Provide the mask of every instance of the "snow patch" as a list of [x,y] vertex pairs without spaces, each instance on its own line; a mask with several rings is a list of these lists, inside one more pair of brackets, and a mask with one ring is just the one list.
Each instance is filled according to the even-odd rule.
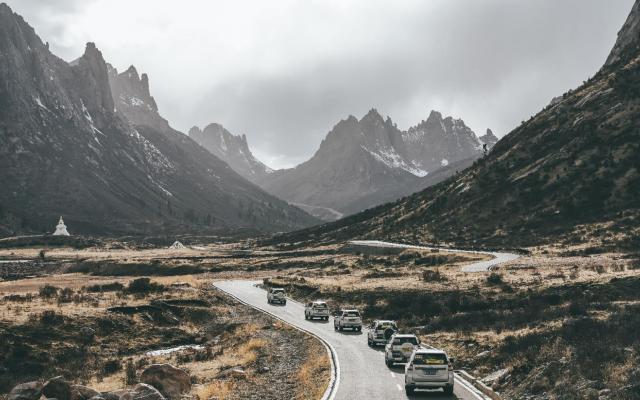
[[449,161],[446,159],[442,159],[441,164],[442,167],[445,167],[449,165]]
[[402,169],[416,176],[421,177],[427,176],[428,172],[418,168],[414,164],[409,164],[393,149],[383,147],[377,152],[372,151],[367,148],[363,145],[361,145],[361,148],[366,151],[370,154],[377,160],[392,169]]

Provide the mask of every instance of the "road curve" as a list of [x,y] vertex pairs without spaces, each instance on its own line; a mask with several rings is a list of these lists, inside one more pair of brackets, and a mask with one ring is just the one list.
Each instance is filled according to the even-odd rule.
[[492,259],[463,266],[461,269],[464,272],[485,272],[490,270],[493,266],[517,259],[520,255],[513,253],[496,252],[463,250],[440,248],[424,246],[411,245],[380,241],[374,240],[355,240],[348,242],[351,244],[360,246],[364,246],[384,248],[399,248],[425,250],[431,250],[436,249],[440,251],[461,253],[489,255],[493,257]]
[[[289,324],[307,331],[322,339],[334,351],[339,372],[334,392],[328,398],[337,400],[370,399],[407,399],[404,389],[404,369],[400,367],[391,369],[387,368],[384,362],[384,354],[381,348],[371,349],[366,342],[366,332],[335,332],[333,328],[333,320],[326,321],[308,321],[304,319],[304,306],[300,303],[290,299],[285,306],[268,304],[266,300],[266,292],[256,286],[260,282],[250,281],[222,281],[212,283],[217,288],[231,295],[242,302],[278,318]],[[410,398],[484,400],[488,398],[456,375],[454,396],[447,396],[440,392],[424,392]]]

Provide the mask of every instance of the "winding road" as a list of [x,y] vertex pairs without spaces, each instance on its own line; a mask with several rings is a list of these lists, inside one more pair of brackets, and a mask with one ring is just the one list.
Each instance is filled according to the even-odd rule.
[[[227,293],[243,303],[269,314],[293,326],[310,333],[319,338],[330,350],[335,365],[332,383],[333,390],[329,390],[325,396],[326,399],[352,400],[357,399],[407,399],[404,389],[404,369],[400,366],[390,369],[384,364],[384,355],[382,347],[373,349],[367,345],[366,332],[334,332],[332,318],[328,321],[308,321],[304,319],[304,305],[290,299],[285,306],[268,304],[266,300],[266,292],[256,286],[259,282],[251,281],[221,281],[212,283],[217,288]],[[440,391],[416,393],[413,398],[478,400],[488,398],[456,374],[454,396],[446,396]]]
[[494,266],[520,258],[520,255],[514,253],[464,250],[440,248],[432,247],[411,245],[372,240],[354,240],[349,242],[349,244],[368,247],[389,248],[418,249],[416,250],[437,250],[445,252],[451,252],[473,254],[480,254],[492,256],[492,259],[471,264],[461,267],[462,272],[484,272],[488,271]]

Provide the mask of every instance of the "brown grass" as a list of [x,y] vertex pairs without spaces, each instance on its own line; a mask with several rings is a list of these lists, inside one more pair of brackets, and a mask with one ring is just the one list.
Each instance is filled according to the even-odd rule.
[[234,383],[231,381],[215,381],[201,387],[196,394],[199,400],[207,400],[211,398],[214,398],[218,400],[225,400],[230,398],[234,390]]
[[296,374],[297,381],[299,385],[298,393],[295,398],[297,400],[313,400],[320,399],[326,390],[330,377],[330,361],[326,349],[315,339],[308,338],[309,348],[307,355],[307,359]]

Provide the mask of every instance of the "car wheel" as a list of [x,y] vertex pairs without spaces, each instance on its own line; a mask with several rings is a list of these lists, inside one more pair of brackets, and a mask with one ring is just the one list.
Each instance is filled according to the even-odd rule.
[[286,303],[286,300],[281,303],[284,305],[286,305],[287,301]]
[[448,385],[444,387],[444,393],[447,395],[452,395],[454,393],[454,389],[453,385]]
[[385,358],[385,363],[387,366],[387,367],[391,368],[393,366],[393,362],[390,360]]
[[405,386],[406,395],[411,396],[414,394],[415,388],[411,386]]

